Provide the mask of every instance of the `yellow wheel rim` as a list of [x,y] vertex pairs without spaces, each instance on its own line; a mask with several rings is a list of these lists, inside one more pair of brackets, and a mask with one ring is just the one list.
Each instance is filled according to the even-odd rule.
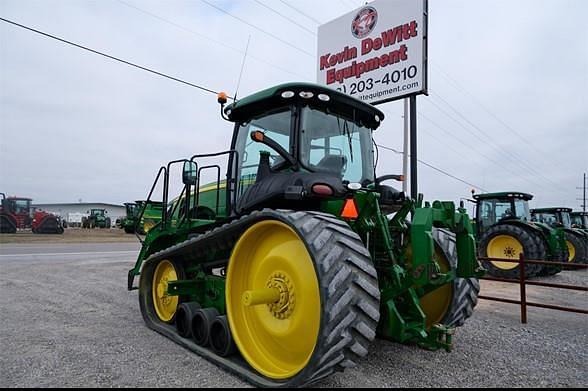
[[[422,309],[426,316],[426,327],[429,328],[434,325],[442,322],[442,321],[450,307],[453,296],[453,292],[452,283],[447,283],[421,297],[419,301]],[[444,253],[435,245],[435,257],[442,273],[447,273],[450,269],[450,265]]]
[[[489,258],[496,258],[518,260],[521,253],[523,253],[523,246],[517,239],[509,235],[498,235],[490,240],[487,246],[486,253]],[[506,270],[511,270],[518,267],[518,263],[491,261],[492,265],[499,269]]]
[[152,292],[154,308],[159,319],[164,322],[170,322],[174,317],[178,304],[178,296],[168,296],[167,291],[169,281],[175,281],[178,279],[176,269],[170,261],[164,260],[159,263],[156,268],[153,276],[152,285]]
[[146,221],[143,226],[144,232],[147,233],[154,227],[155,223],[151,221]]
[[321,318],[321,307],[319,286],[313,262],[303,242],[294,230],[282,222],[270,220],[258,223],[248,229],[238,241],[231,256],[227,272],[226,289],[226,302],[229,324],[235,341],[241,353],[250,365],[263,375],[273,379],[288,379],[299,373],[308,363],[314,350],[318,336]]
[[566,240],[566,243],[568,250],[569,253],[568,262],[572,262],[574,260],[575,256],[575,247],[571,242]]

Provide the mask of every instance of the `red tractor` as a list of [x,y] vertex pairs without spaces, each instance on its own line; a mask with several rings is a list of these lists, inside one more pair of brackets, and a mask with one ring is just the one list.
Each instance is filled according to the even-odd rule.
[[33,233],[62,234],[64,230],[61,224],[59,217],[41,210],[32,211],[31,204],[32,200],[30,198],[16,197],[6,197],[4,193],[0,193],[1,198],[0,215],[0,233],[16,233],[17,229],[31,228]]

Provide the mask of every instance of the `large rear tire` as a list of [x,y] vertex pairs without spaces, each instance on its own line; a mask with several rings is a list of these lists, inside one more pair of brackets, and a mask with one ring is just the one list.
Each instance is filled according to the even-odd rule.
[[[484,233],[480,241],[479,248],[479,253],[481,257],[499,258],[507,260],[518,260],[520,253],[524,253],[526,259],[533,260],[546,260],[546,252],[545,245],[542,239],[534,232],[517,225],[504,223],[493,226]],[[491,261],[482,261],[483,265],[490,274],[497,277],[511,279],[515,279],[519,278],[519,264],[511,262]],[[528,278],[538,275],[543,269],[542,265],[525,264],[525,277]]]
[[584,238],[580,235],[573,232],[565,231],[565,237],[566,243],[569,253],[568,262],[573,263],[588,263],[588,253],[587,245]]
[[[284,212],[285,220],[264,220],[253,225],[241,236],[233,250],[227,271],[226,300],[228,319],[236,344],[245,360],[261,374],[271,379],[283,382],[283,386],[300,386],[308,384],[352,365],[367,354],[368,345],[375,338],[379,314],[379,292],[376,272],[371,262],[369,253],[356,233],[346,224],[326,214],[310,212]],[[257,305],[251,304],[266,293],[271,294],[280,293],[275,298]]]

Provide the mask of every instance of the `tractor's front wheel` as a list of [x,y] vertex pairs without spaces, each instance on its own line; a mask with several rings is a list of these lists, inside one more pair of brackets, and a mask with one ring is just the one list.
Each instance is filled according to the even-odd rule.
[[157,319],[162,322],[170,324],[174,322],[176,313],[180,300],[179,296],[171,296],[167,294],[168,284],[169,282],[183,279],[185,275],[182,265],[178,262],[166,259],[153,263],[147,263],[141,272],[140,291],[142,298],[140,301],[143,317]]
[[284,220],[263,220],[251,226],[239,239],[233,251],[228,265],[226,285],[226,306],[231,331],[241,354],[254,369],[265,377],[283,382],[284,386],[298,386],[308,384],[351,365],[367,354],[368,345],[375,337],[379,314],[379,292],[376,272],[370,260],[370,256],[360,239],[346,224],[325,214],[306,212],[284,213]]

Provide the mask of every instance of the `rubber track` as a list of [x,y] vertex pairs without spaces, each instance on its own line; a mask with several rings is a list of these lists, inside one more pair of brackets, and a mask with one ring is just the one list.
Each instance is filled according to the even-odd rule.
[[297,212],[266,209],[246,216],[199,236],[154,254],[147,259],[143,269],[152,267],[158,260],[173,259],[180,262],[189,262],[213,250],[230,250],[244,231],[257,222],[269,219],[282,221],[294,229],[303,240],[314,262],[321,294],[321,322],[317,343],[310,361],[300,373],[287,381],[277,381],[260,376],[240,357],[225,359],[217,356],[209,350],[196,345],[191,341],[177,336],[174,327],[154,320],[153,315],[146,312],[141,293],[147,284],[141,279],[139,297],[143,316],[149,327],[258,386],[273,387],[305,386],[353,365],[368,353],[368,345],[374,340],[379,316],[379,291],[376,271],[371,262],[369,253],[356,233],[351,230],[347,224],[330,215],[316,212]]
[[[480,288],[480,284],[478,278],[456,278],[453,282],[453,298],[449,309],[441,323],[448,326],[457,327],[462,326],[468,318],[472,316],[475,306],[477,305]],[[454,233],[445,229],[433,228],[433,238],[445,254],[453,269],[457,269],[458,258],[457,254],[456,237]]]

